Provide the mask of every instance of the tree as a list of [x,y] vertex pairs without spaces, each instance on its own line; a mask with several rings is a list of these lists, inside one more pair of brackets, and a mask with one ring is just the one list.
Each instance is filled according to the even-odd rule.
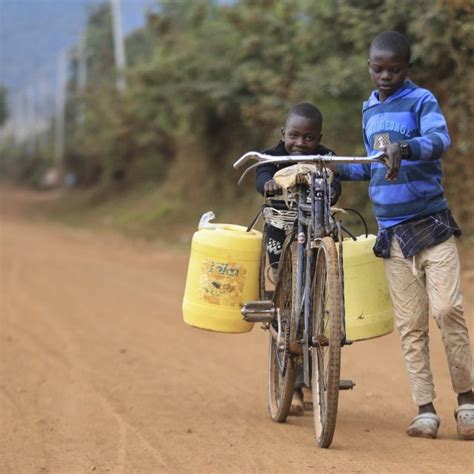
[[[127,92],[120,94],[115,90],[111,26],[108,3],[91,11],[88,27],[88,88],[85,96],[84,119],[78,129],[77,140],[71,142],[71,153],[82,156],[85,163],[111,177],[119,167],[135,178],[134,169],[147,169],[147,176],[164,178],[162,170],[176,167],[186,189],[201,186],[190,167],[203,170],[203,178],[215,184],[212,191],[236,200],[231,163],[239,153],[273,144],[289,107],[296,102],[311,101],[318,105],[324,116],[324,142],[340,154],[364,154],[360,126],[360,107],[372,88],[367,70],[368,47],[373,37],[381,31],[394,29],[407,35],[413,46],[412,79],[435,92],[447,117],[453,139],[453,147],[445,162],[447,192],[451,200],[461,211],[461,221],[469,223],[474,186],[470,162],[472,146],[470,121],[474,108],[471,80],[473,61],[473,9],[469,0],[336,0],[237,0],[231,3],[212,0],[184,0],[177,2],[160,2],[160,8],[150,15],[146,26],[126,40],[132,51],[129,63]],[[365,191],[350,194],[346,203],[361,207],[368,202]],[[466,192],[456,193],[460,176],[467,181]]]

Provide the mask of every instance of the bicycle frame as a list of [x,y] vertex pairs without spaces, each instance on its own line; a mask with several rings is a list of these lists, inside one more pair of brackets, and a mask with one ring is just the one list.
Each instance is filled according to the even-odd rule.
[[[291,235],[289,243],[295,238],[294,234],[296,230],[297,250],[296,310],[296,333],[300,334],[301,324],[301,316],[303,316],[303,338],[299,342],[303,356],[304,384],[311,388],[311,366],[310,349],[320,343],[314,339],[312,333],[312,315],[313,305],[312,296],[314,264],[318,254],[319,243],[323,237],[331,236],[339,242],[339,281],[342,289],[341,314],[342,339],[341,345],[351,344],[345,336],[343,259],[342,250],[342,233],[340,224],[330,222],[330,187],[327,170],[324,165],[332,163],[341,164],[369,164],[375,162],[384,163],[385,153],[382,152],[370,157],[341,157],[329,155],[310,155],[272,156],[254,152],[248,152],[234,163],[234,168],[238,168],[253,158],[258,162],[246,168],[239,181],[239,185],[249,171],[265,163],[315,163],[319,165],[319,169],[311,174],[310,186],[299,184],[295,193],[298,197],[296,228]],[[282,254],[286,251],[284,247]]]
[[[330,220],[330,195],[328,177],[325,168],[311,174],[311,186],[299,185],[297,193],[298,197],[296,238],[297,242],[296,310],[296,331],[298,335],[302,329],[302,339],[298,342],[302,346],[304,383],[307,387],[311,387],[311,368],[310,347],[314,347],[317,342],[313,339],[312,328],[312,314],[313,304],[312,297],[314,261],[317,256],[319,242],[323,237],[331,235],[337,230],[335,224],[331,227]],[[343,289],[343,277],[340,273],[339,280]],[[343,338],[342,344],[345,344],[345,330]]]

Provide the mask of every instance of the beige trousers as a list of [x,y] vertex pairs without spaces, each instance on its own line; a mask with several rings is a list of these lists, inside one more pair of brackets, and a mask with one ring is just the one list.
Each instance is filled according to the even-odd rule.
[[457,393],[463,393],[472,389],[471,371],[472,359],[467,328],[463,313],[462,298],[460,284],[460,269],[459,258],[454,237],[433,247],[423,250],[413,257],[405,259],[394,236],[391,243],[391,257],[384,260],[386,275],[396,317],[396,324],[400,334],[402,351],[407,367],[414,403],[419,406],[432,402],[436,396],[430,367],[429,350],[429,309],[440,329],[449,367],[453,389]]

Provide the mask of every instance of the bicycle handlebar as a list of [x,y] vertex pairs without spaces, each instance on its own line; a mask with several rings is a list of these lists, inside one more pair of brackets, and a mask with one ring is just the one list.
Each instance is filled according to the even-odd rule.
[[301,155],[279,156],[266,155],[255,151],[249,151],[240,157],[233,165],[234,169],[236,169],[242,166],[253,158],[257,160],[257,162],[245,169],[238,182],[239,185],[248,173],[248,172],[257,167],[264,164],[277,163],[316,163],[361,164],[368,164],[375,162],[385,163],[384,158],[388,157],[385,152],[380,152],[375,155],[366,157],[321,155]]

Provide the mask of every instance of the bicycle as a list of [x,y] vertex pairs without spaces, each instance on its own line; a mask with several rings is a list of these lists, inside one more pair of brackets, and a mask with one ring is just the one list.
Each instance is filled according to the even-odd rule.
[[[314,163],[314,169],[305,172],[305,181],[288,188],[284,207],[275,198],[267,199],[262,209],[265,219],[260,270],[260,293],[258,301],[247,302],[241,307],[245,321],[263,323],[263,328],[270,332],[269,357],[268,409],[273,422],[284,422],[288,415],[294,390],[296,365],[302,358],[304,386],[312,388],[314,429],[318,446],[328,449],[333,439],[336,425],[339,389],[352,389],[354,382],[340,380],[341,347],[353,343],[346,338],[344,310],[344,288],[342,234],[343,230],[352,235],[331,213],[331,190],[327,163],[369,164],[376,161],[384,163],[385,153],[380,153],[370,157],[340,157],[323,155],[271,156],[255,152],[247,152],[234,163],[234,168],[239,168],[253,158],[258,162],[246,168],[239,181],[239,185],[250,170],[265,163]],[[268,224],[280,226],[286,233],[272,291],[265,286],[270,279],[265,243]],[[249,227],[250,231],[258,218],[258,214]]]

